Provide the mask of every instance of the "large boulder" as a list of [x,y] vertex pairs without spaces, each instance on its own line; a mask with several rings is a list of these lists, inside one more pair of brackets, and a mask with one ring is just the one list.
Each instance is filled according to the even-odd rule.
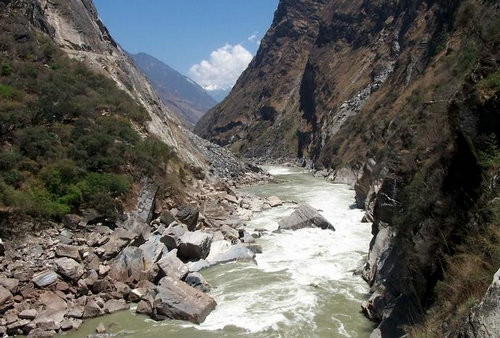
[[152,267],[154,263],[156,263],[164,253],[168,252],[168,250],[165,245],[165,244],[161,242],[162,236],[160,235],[152,235],[146,242],[139,247],[142,251],[143,255],[144,270],[148,270]]
[[211,266],[214,265],[233,261],[248,260],[253,260],[255,257],[255,253],[249,249],[242,243],[230,246],[227,251],[217,254],[213,256],[209,257],[208,261]]
[[172,319],[186,320],[198,324],[202,323],[208,315],[216,306],[215,300],[206,294],[192,287],[181,281],[171,277],[165,277],[160,281],[160,285],[157,289],[157,294],[154,301],[153,308],[153,317],[157,320],[161,320],[169,318]]
[[126,301],[122,299],[110,299],[105,303],[104,308],[105,313],[109,314],[120,311],[127,310],[130,308],[130,305],[126,303]]
[[188,232],[184,233],[180,239],[179,252],[179,256],[188,259],[203,259],[207,257],[209,253],[212,239],[212,235],[203,232],[197,231],[195,232]]
[[63,257],[64,258],[59,258],[54,261],[57,268],[58,273],[74,281],[76,281],[83,275],[84,271],[83,267],[78,262],[71,258]]
[[182,223],[187,225],[189,231],[194,231],[196,228],[199,216],[199,212],[197,209],[186,207],[184,207],[180,209],[176,215],[177,219],[182,222]]
[[211,286],[199,272],[191,272],[186,276],[184,281],[189,285],[205,293],[210,291],[211,290]]
[[143,252],[140,248],[136,247],[126,247],[114,260],[110,266],[109,276],[115,280],[124,282],[130,279],[137,281],[140,280],[142,273],[144,265],[143,264]]
[[266,199],[266,200],[268,204],[272,207],[274,207],[281,206],[283,203],[280,198],[279,198],[276,196],[271,196]]
[[188,273],[188,268],[184,264],[177,256],[177,249],[174,249],[165,255],[158,261],[158,265],[164,274],[171,277],[179,279],[183,279]]
[[102,257],[102,258],[107,260],[114,257],[134,239],[138,236],[137,234],[126,230],[121,228],[117,228],[110,236],[108,242],[98,249]]
[[307,204],[301,204],[292,214],[284,218],[279,221],[279,230],[295,230],[310,227],[317,227],[322,229],[326,229],[335,230],[332,224],[329,223],[316,209],[311,206]]
[[164,231],[161,238],[161,242],[165,244],[166,247],[170,250],[177,248],[180,243],[180,239],[184,233],[188,231],[188,230],[184,225],[174,222]]

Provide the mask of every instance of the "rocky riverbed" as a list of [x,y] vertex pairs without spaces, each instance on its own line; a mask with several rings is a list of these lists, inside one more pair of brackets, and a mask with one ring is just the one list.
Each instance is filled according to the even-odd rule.
[[[155,321],[137,313],[134,304],[130,310],[88,320],[70,337],[79,337],[96,333],[96,326],[102,323],[110,335],[133,337],[258,337],[281,336],[291,337],[314,336],[368,336],[374,326],[360,311],[362,302],[368,298],[368,287],[359,275],[352,274],[366,256],[366,252],[371,237],[369,224],[359,222],[363,215],[361,210],[350,208],[355,194],[349,186],[336,184],[315,177],[307,171],[296,168],[270,167],[275,179],[267,184],[255,185],[235,191],[239,196],[254,195],[261,197],[253,202],[261,212],[254,212],[250,221],[245,221],[244,230],[254,237],[253,246],[262,250],[255,258],[211,266],[199,271],[210,285],[209,294],[218,304],[201,325],[177,320]],[[302,221],[286,223],[297,230],[279,229],[282,220],[294,220],[298,214],[303,214],[304,204],[310,205],[315,212],[306,227],[302,228]],[[323,222],[316,212],[320,209],[319,214],[336,230],[320,228]],[[278,203],[274,208],[269,205],[271,199]],[[278,196],[281,204],[273,196]]]
[[[336,187],[300,170],[287,168],[272,168],[279,178],[290,173],[295,181],[285,184],[281,182],[241,189],[233,187],[259,181],[254,173],[240,182],[208,184],[193,182],[198,189],[191,202],[185,205],[156,205],[154,186],[143,181],[136,206],[128,213],[125,221],[115,224],[105,223],[96,214],[68,215],[64,224],[56,224],[38,233],[29,234],[20,241],[3,243],[4,252],[0,258],[0,332],[10,335],[47,336],[78,329],[89,318],[97,318],[85,325],[84,334],[113,332],[114,319],[125,309],[146,316],[159,323],[167,319],[176,319],[210,328],[220,330],[229,325],[228,317],[240,328],[269,331],[275,324],[283,334],[297,329],[283,329],[281,321],[292,313],[294,303],[318,299],[309,305],[301,307],[299,318],[339,309],[328,302],[327,308],[316,308],[312,305],[322,297],[331,298],[349,308],[347,316],[353,316],[360,325],[340,319],[337,332],[362,332],[371,325],[362,318],[358,307],[363,298],[361,277],[351,278],[352,270],[360,263],[363,254],[352,250],[368,248],[369,234],[351,233],[358,225],[347,231],[355,240],[350,248],[342,245],[334,238],[345,238],[346,227],[359,220],[361,213],[348,210],[351,197],[339,199],[341,205],[329,206],[349,188]],[[281,297],[269,299],[268,291],[272,296],[277,276],[273,261],[283,259],[282,254],[288,255],[282,263],[290,267],[281,278],[290,279],[288,292],[294,301],[286,306]],[[269,302],[267,310],[255,312],[249,308],[240,316],[254,319],[261,324],[248,326],[232,316],[242,311],[238,299],[246,299],[248,283],[262,286],[254,299],[256,310],[264,305],[258,302]],[[317,270],[311,270],[306,285],[317,285],[314,293],[303,283],[305,275],[295,281],[303,258],[312,266],[322,266],[325,271],[316,276]],[[335,212],[327,211],[325,218],[317,209],[326,207],[349,213],[346,224],[340,222]],[[293,243],[303,253],[302,258],[292,253],[283,241]],[[240,261],[233,272],[226,272],[227,266],[213,267],[231,261]],[[332,290],[349,293],[356,300],[348,300],[331,294]],[[281,315],[266,314],[273,307],[272,302],[280,306]],[[127,327],[129,319],[141,327],[137,320],[126,316],[120,326]],[[340,254],[327,248],[332,245],[342,248]],[[328,286],[339,277],[342,286]],[[247,273],[250,266],[254,272],[250,278]],[[240,273],[247,276],[238,283]],[[214,272],[223,274],[214,280]],[[270,317],[264,321],[258,313]],[[305,235],[307,241],[296,242]],[[326,319],[323,325],[334,325]],[[241,285],[238,290],[229,285]],[[270,322],[271,327],[259,326]],[[339,263],[343,267],[337,272]],[[341,260],[333,263],[332,258]]]

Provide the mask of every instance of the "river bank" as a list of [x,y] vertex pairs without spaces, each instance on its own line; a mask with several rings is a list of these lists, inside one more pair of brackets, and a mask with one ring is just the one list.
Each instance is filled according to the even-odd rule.
[[201,334],[205,337],[229,337],[242,336],[261,337],[276,336],[297,337],[302,336],[317,337],[326,336],[367,337],[375,326],[360,313],[360,305],[368,296],[368,287],[360,277],[353,275],[353,270],[359,267],[366,254],[371,237],[369,224],[360,222],[363,212],[352,207],[354,193],[347,185],[334,184],[313,176],[310,172],[297,168],[265,167],[275,177],[272,183],[241,188],[236,192],[241,195],[255,195],[264,198],[274,195],[285,201],[306,202],[321,210],[323,215],[336,227],[336,232],[319,229],[305,229],[275,233],[278,220],[290,214],[297,205],[293,203],[285,203],[281,206],[264,210],[255,214],[245,227],[249,233],[259,232],[263,235],[255,240],[262,248],[262,253],[256,255],[255,262],[235,262],[216,266],[200,271],[212,288],[210,294],[219,304],[200,326],[178,320],[156,322],[131,311],[125,311],[86,321],[78,331],[71,333],[72,338],[95,334],[95,327],[102,322],[109,333],[130,337],[197,337]]

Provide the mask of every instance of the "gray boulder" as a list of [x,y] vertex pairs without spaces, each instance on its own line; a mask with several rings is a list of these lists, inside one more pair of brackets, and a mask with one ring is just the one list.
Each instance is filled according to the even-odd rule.
[[36,284],[39,287],[45,287],[55,282],[58,278],[58,276],[54,271],[50,270],[46,270],[36,274],[32,277],[32,282]]
[[129,278],[137,281],[141,279],[141,275],[143,270],[143,252],[140,248],[136,247],[126,247],[115,259],[110,266],[109,276],[113,279],[119,281],[126,282]]
[[212,239],[212,235],[202,232],[198,231],[196,232],[188,232],[184,233],[180,239],[179,252],[179,256],[188,259],[203,259],[207,257],[209,253]]
[[198,324],[202,323],[208,315],[216,306],[215,300],[206,294],[190,286],[183,282],[171,277],[165,277],[160,281],[160,285],[157,289],[157,294],[154,301],[153,308],[153,318],[157,320],[172,319],[186,320]]
[[183,223],[187,225],[189,231],[194,231],[196,228],[199,216],[199,212],[197,209],[186,207],[182,207],[176,215],[177,219]]
[[494,276],[493,281],[480,303],[472,308],[467,321],[462,331],[462,337],[469,337],[473,338],[478,337],[491,338],[500,336],[500,268]]
[[122,299],[113,299],[109,300],[105,303],[104,308],[105,313],[109,314],[114,313],[119,311],[128,310],[130,307],[130,305],[126,303],[126,301]]
[[266,199],[266,200],[268,204],[272,207],[274,207],[281,206],[283,203],[280,198],[279,198],[276,196],[271,196]]
[[170,211],[166,210],[164,210],[161,214],[160,219],[161,223],[162,223],[168,227],[169,226],[174,222],[177,220],[175,218]]
[[134,233],[121,228],[118,228],[111,234],[107,243],[102,246],[99,251],[102,256],[102,258],[107,260],[114,257],[133,240],[139,236]]
[[62,275],[74,281],[76,281],[83,275],[84,271],[83,267],[75,260],[71,258],[63,257],[64,258],[59,258],[54,261],[58,272]]
[[284,218],[279,221],[279,230],[296,230],[309,227],[317,227],[322,229],[326,229],[335,230],[332,224],[329,223],[316,209],[311,206],[307,204],[301,204],[292,214]]
[[165,255],[158,261],[158,265],[163,273],[167,276],[173,277],[179,279],[183,279],[188,273],[188,268],[184,264],[177,256],[177,249],[174,249]]
[[190,272],[186,277],[184,281],[189,285],[192,287],[197,289],[205,293],[210,291],[211,290],[211,286],[209,284],[202,275],[198,272]]
[[161,241],[162,235],[152,235],[146,242],[139,247],[142,251],[143,255],[144,270],[149,270],[153,265],[153,264],[157,262],[164,253],[169,252],[165,245]]
[[242,243],[230,246],[227,251],[218,254],[212,257],[208,261],[211,266],[214,265],[233,261],[248,260],[253,260],[255,257],[255,253],[249,249]]
[[164,231],[161,238],[161,242],[165,244],[166,247],[170,250],[177,248],[180,243],[180,239],[184,233],[188,231],[188,229],[183,225],[176,222],[174,222]]

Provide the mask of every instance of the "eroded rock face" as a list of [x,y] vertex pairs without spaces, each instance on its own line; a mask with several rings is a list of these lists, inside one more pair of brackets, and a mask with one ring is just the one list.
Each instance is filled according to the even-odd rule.
[[307,204],[302,204],[289,216],[286,217],[279,221],[279,230],[297,230],[302,228],[311,227],[317,227],[322,229],[326,229],[335,230],[335,228],[314,208]]
[[498,270],[495,275],[492,283],[480,303],[471,310],[468,319],[463,328],[461,334],[464,337],[471,338],[482,337],[489,338],[498,337],[500,330],[500,270]]

